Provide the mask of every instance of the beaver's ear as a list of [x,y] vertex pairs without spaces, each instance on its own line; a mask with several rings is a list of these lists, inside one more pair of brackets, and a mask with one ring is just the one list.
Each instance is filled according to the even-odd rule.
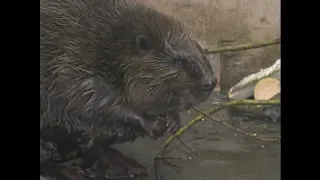
[[136,42],[136,48],[139,53],[145,53],[152,48],[152,45],[150,40],[146,37],[142,35],[138,35],[136,38],[135,44]]

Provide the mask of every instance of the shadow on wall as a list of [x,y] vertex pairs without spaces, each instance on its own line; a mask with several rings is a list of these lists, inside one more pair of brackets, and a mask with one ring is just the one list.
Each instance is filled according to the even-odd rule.
[[[257,41],[266,41],[280,37],[280,0],[264,0],[262,1],[242,0],[156,0],[139,0],[165,13],[173,16],[184,23],[193,37],[196,38],[203,47],[213,47],[236,44],[251,43]],[[213,68],[215,72],[220,73],[219,76],[221,89],[227,89],[245,76],[258,71],[271,65],[280,57],[280,45],[244,51],[224,53],[208,56],[212,61]]]

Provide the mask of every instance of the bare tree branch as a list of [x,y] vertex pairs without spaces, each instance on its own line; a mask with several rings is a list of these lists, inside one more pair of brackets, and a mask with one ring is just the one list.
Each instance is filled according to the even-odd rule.
[[[263,100],[259,101],[253,100],[243,100],[231,101],[221,104],[218,106],[212,109],[205,112],[202,112],[199,110],[195,108],[194,109],[201,112],[201,116],[200,114],[195,118],[191,120],[184,126],[178,130],[175,134],[170,136],[165,142],[154,159],[154,168],[156,176],[156,180],[160,180],[163,179],[158,170],[159,162],[161,159],[165,159],[163,156],[164,152],[172,141],[176,138],[183,134],[184,132],[195,124],[200,121],[205,117],[209,117],[213,121],[221,123],[226,126],[237,131],[238,132],[246,135],[255,137],[255,136],[244,132],[238,129],[234,128],[228,124],[225,123],[219,120],[215,120],[209,116],[225,108],[242,105],[276,105],[280,104],[280,99],[275,99],[277,100]],[[266,141],[275,141],[274,139],[256,138],[258,137],[255,138]],[[276,139],[279,140],[281,139]]]
[[277,38],[277,39],[265,42],[254,43],[241,45],[235,46],[229,46],[220,48],[212,49],[208,49],[204,48],[204,52],[207,54],[212,54],[226,52],[240,51],[245,50],[251,49],[264,47],[274,45],[280,44],[281,42],[280,38]]

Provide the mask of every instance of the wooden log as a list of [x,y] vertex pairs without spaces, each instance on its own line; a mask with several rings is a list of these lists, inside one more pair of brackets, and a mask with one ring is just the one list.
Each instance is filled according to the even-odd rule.
[[273,99],[278,98],[280,97],[281,89],[280,81],[278,79],[270,77],[268,77],[259,81],[256,85],[254,89],[254,99],[257,100],[269,100]]
[[233,100],[239,100],[246,99],[252,96],[254,96],[254,89],[257,83],[261,80],[265,78],[270,77],[278,79],[280,79],[281,60],[279,58],[273,65],[267,68],[263,69],[262,69],[258,72],[250,75],[244,78],[235,85],[231,87],[228,93],[228,97]]

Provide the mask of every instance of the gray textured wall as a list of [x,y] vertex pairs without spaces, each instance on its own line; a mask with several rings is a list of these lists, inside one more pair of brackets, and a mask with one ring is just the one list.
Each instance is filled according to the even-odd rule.
[[[162,11],[172,15],[183,22],[194,37],[199,40],[202,46],[211,46],[216,47],[218,42],[222,40],[232,40],[232,44],[250,43],[256,41],[264,41],[280,37],[280,0],[139,0],[145,3],[149,4]],[[225,89],[228,88],[242,78],[261,69],[269,66],[275,62],[280,56],[280,45],[265,48],[229,53],[224,53],[220,55],[211,56],[214,69],[220,73],[221,79],[221,87]]]

